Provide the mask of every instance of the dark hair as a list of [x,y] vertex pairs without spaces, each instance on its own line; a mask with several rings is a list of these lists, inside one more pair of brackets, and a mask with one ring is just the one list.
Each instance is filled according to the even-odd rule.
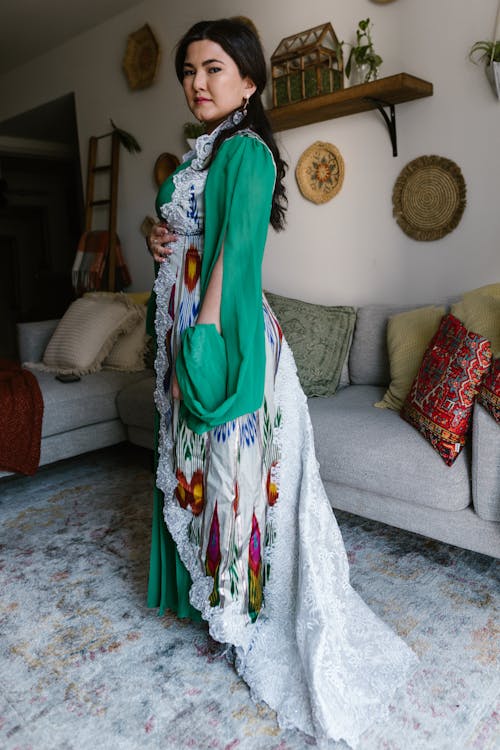
[[176,48],[175,67],[178,80],[183,83],[184,64],[188,47],[191,43],[205,39],[218,43],[237,65],[241,76],[250,78],[255,85],[257,90],[249,100],[246,114],[239,124],[222,131],[215,140],[211,158],[213,159],[224,140],[240,130],[250,128],[261,137],[273,154],[277,170],[270,217],[270,223],[276,231],[284,228],[287,200],[283,180],[287,164],[282,159],[269,122],[262,104],[261,95],[265,87],[267,79],[266,63],[260,40],[249,24],[235,18],[230,18],[211,21],[202,21],[193,25],[179,41]]

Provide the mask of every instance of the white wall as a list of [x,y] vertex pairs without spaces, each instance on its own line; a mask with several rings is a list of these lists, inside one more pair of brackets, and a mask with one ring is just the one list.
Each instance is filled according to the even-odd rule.
[[[396,106],[399,157],[393,158],[388,134],[379,112],[369,112],[306,126],[279,134],[279,141],[290,167],[287,182],[289,194],[288,224],[285,233],[270,232],[264,267],[264,285],[271,290],[313,301],[334,304],[361,304],[368,301],[419,302],[431,301],[500,279],[500,216],[498,177],[500,154],[500,103],[494,97],[482,70],[468,62],[467,53],[474,40],[489,38],[493,30],[497,0],[471,4],[468,0],[400,0],[382,6],[366,0],[313,0],[308,3],[261,0],[245,3],[232,0],[211,0],[209,17],[239,14],[251,16],[260,31],[268,60],[282,37],[330,20],[340,39],[351,40],[358,21],[369,16],[373,21],[375,47],[384,59],[381,76],[406,72],[434,82],[434,97]],[[149,0],[0,79],[0,121],[74,90],[84,172],[88,136],[107,132],[109,117],[136,136],[144,150],[136,156],[121,151],[119,230],[135,289],[150,288],[153,270],[138,229],[145,215],[154,212],[155,186],[152,171],[156,156],[165,150],[180,156],[185,149],[181,133],[182,123],[190,118],[173,71],[172,49],[180,35],[192,23],[207,16],[207,3],[197,0],[172,9],[162,0]],[[435,242],[417,242],[406,236],[392,218],[392,190],[396,177],[407,162],[423,154],[436,154],[452,159],[461,167],[467,186],[467,207],[457,230]],[[346,174],[343,189],[332,201],[318,207],[300,196],[293,172],[300,154],[316,140],[330,141],[338,147],[345,160]],[[156,84],[144,91],[130,92],[120,67],[127,35],[147,21],[155,31],[164,52]]]

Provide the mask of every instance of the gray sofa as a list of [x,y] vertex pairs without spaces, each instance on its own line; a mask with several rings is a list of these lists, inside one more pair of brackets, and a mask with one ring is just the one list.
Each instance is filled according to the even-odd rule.
[[[378,305],[366,305],[358,309],[355,329],[348,359],[349,384],[331,397],[308,399],[321,475],[332,507],[491,556],[500,557],[500,428],[480,405],[475,404],[472,431],[468,444],[452,466],[448,467],[423,437],[394,411],[374,408],[373,403],[380,400],[390,380],[386,340],[387,318],[403,308]],[[153,400],[154,374],[150,369],[139,373],[99,372],[64,386],[45,373],[37,373],[46,404],[42,434],[42,464],[125,440],[152,449],[154,412]],[[56,322],[20,325],[20,351],[24,360],[41,355]]]
[[[40,466],[119,443],[127,440],[127,429],[118,412],[116,400],[117,395],[124,387],[151,376],[151,370],[131,373],[104,370],[82,377],[79,382],[63,383],[55,379],[54,374],[33,369],[40,386],[44,403],[40,462]],[[46,346],[59,321],[50,320],[38,322],[18,324],[18,348],[21,362],[40,362]],[[0,472],[0,477],[10,475],[10,472]]]

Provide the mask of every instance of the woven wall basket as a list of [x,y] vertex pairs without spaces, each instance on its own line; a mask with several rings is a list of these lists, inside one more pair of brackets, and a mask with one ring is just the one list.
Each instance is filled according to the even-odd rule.
[[443,157],[431,155],[418,157],[405,166],[396,180],[393,190],[393,213],[401,229],[409,236],[420,241],[430,241],[442,238],[456,227],[460,221],[466,204],[466,185],[461,171],[456,163]]
[[317,204],[326,202],[333,198],[341,189],[344,177],[344,161],[339,151],[333,144],[317,141],[305,150],[299,159],[295,172],[297,182],[302,195],[309,200]]

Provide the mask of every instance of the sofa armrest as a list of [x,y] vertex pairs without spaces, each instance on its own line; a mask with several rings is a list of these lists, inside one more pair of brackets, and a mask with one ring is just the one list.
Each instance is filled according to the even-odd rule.
[[45,349],[53,333],[59,322],[59,319],[24,323],[17,323],[17,330],[19,357],[21,362],[38,362],[42,360]]
[[474,407],[472,435],[472,492],[474,509],[479,516],[485,520],[500,522],[500,426],[486,410],[483,406],[476,402]]

